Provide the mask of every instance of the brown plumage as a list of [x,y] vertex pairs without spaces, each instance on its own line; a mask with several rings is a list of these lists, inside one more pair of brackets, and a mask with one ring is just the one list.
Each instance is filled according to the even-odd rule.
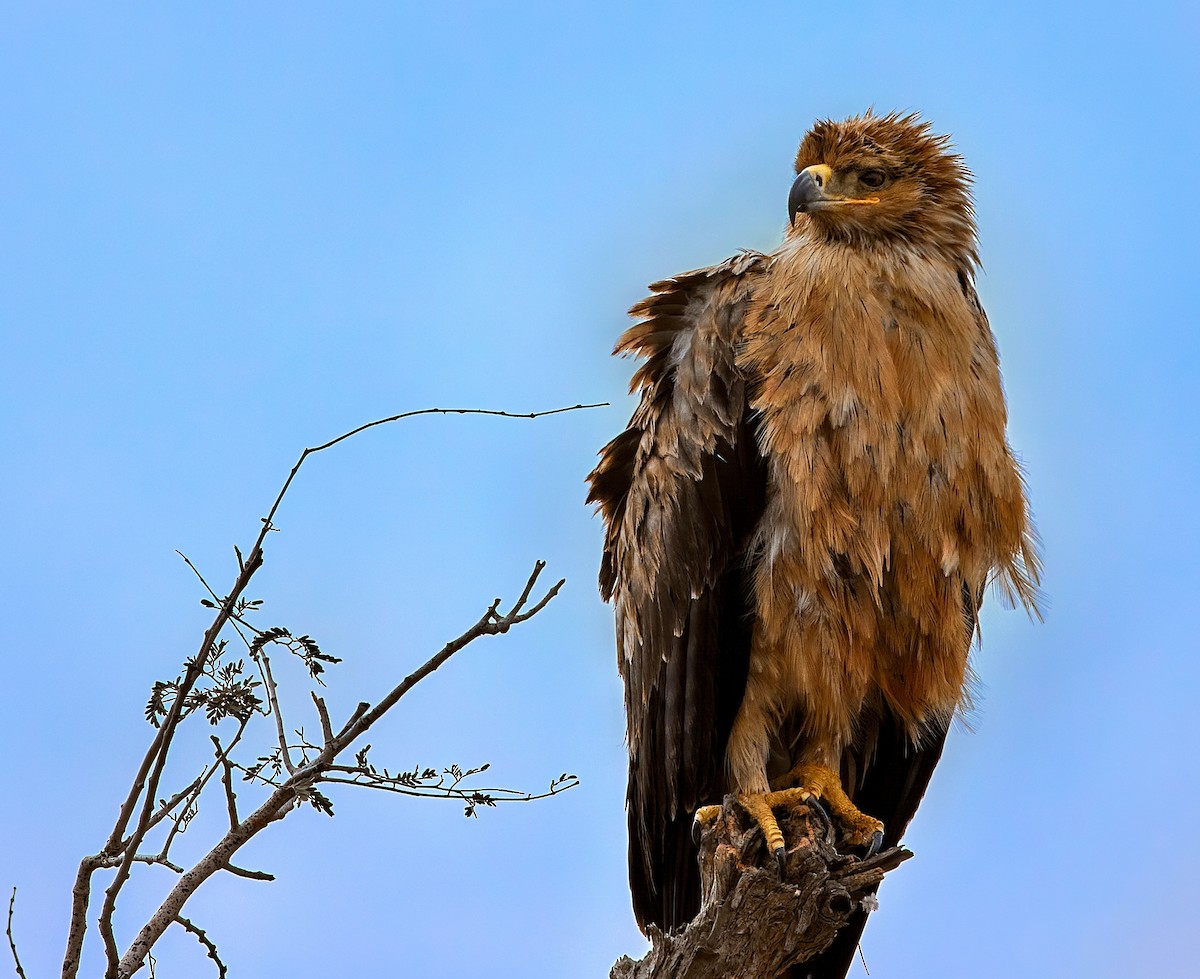
[[[819,121],[800,144],[786,241],[771,255],[747,252],[715,266],[653,284],[616,352],[646,357],[632,381],[642,398],[627,430],[606,446],[589,480],[607,526],[600,587],[616,608],[618,663],[626,689],[631,887],[637,921],[670,929],[691,919],[698,908],[699,886],[689,827],[695,810],[730,791],[759,794],[796,764],[818,764],[836,771],[859,810],[884,822],[887,845],[899,840],[924,791],[953,715],[967,697],[969,649],[984,588],[990,581],[1033,610],[1039,567],[1020,471],[1005,438],[1006,413],[994,340],[973,285],[978,261],[968,173],[957,155],[914,116],[868,114],[842,122]],[[866,916],[861,916],[809,970],[814,977],[844,976]]]

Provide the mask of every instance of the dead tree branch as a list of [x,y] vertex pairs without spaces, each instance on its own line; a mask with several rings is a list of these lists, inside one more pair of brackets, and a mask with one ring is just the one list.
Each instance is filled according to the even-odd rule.
[[782,879],[772,859],[768,860],[760,829],[751,823],[733,797],[727,797],[719,818],[703,832],[699,856],[704,899],[699,915],[681,930],[667,934],[651,929],[651,950],[638,962],[623,956],[612,968],[609,979],[723,979],[732,975],[770,979],[822,952],[861,905],[870,906],[883,875],[913,855],[896,847],[864,860],[837,853],[826,817],[814,811],[786,816],[779,821],[790,846]]
[[317,788],[340,754],[380,719],[412,688],[472,641],[483,636],[502,634],[518,622],[526,621],[556,595],[564,582],[560,579],[528,612],[522,609],[545,564],[538,560],[519,601],[505,614],[498,612],[501,599],[496,599],[476,623],[393,688],[376,706],[356,715],[311,761],[297,766],[256,811],[233,827],[205,856],[183,875],[119,960],[115,974],[124,979],[140,969],[151,949],[169,926],[176,921],[188,899],[213,873],[230,868],[230,862],[239,849],[274,821],[282,818],[303,802],[312,801],[321,809]]
[[[311,745],[300,731],[299,760],[291,754],[276,686],[264,648],[268,642],[278,642],[302,659],[318,684],[325,664],[339,661],[321,651],[308,636],[293,637],[286,629],[258,630],[244,619],[262,603],[242,597],[264,560],[264,546],[282,502],[306,459],[371,428],[422,415],[468,414],[532,419],[601,405],[580,405],[537,412],[520,413],[474,408],[431,408],[406,412],[366,423],[322,444],[304,449],[274,500],[246,556],[235,546],[239,571],[228,592],[220,597],[185,556],[210,597],[202,602],[215,612],[195,654],[175,681],[157,683],[146,716],[156,728],[102,849],[82,859],[74,883],[62,979],[77,977],[87,928],[93,876],[100,869],[116,869],[106,889],[96,923],[106,957],[105,979],[124,979],[143,968],[157,939],[172,923],[179,923],[207,945],[205,933],[180,916],[185,902],[203,882],[219,870],[254,879],[273,879],[269,874],[236,867],[229,861],[246,841],[305,801],[332,816],[332,806],[316,788],[322,780],[384,788],[392,776],[367,768],[363,751],[360,766],[335,768],[339,754],[365,733],[411,689],[468,644],[481,637],[502,634],[540,612],[562,587],[561,580],[530,606],[530,597],[544,565],[539,561],[513,608],[501,613],[498,598],[473,625],[400,682],[376,704],[360,703],[335,735],[323,699],[312,695],[322,733],[322,745]],[[227,748],[214,737],[216,761],[188,785],[165,800],[158,797],[167,761],[182,721],[201,708],[212,724],[229,717],[240,723]],[[116,905],[135,863],[166,865],[180,875],[173,889],[122,955],[113,928]],[[187,871],[167,859],[172,841],[187,827],[200,797],[219,769],[230,826],[224,838]],[[254,713],[274,718],[277,766],[276,779],[233,762],[230,755]],[[455,768],[440,795],[467,801],[469,815],[474,805],[541,798],[574,786],[573,775],[552,781],[549,792],[535,794],[496,790],[473,790],[458,783],[482,768],[463,773]],[[239,819],[231,776],[235,767],[274,790],[247,818]],[[235,629],[261,671],[261,682],[243,673],[242,661],[225,661],[226,640],[220,638],[227,625]],[[172,822],[161,852],[153,857],[142,851],[147,835],[167,818]],[[265,707],[255,688],[267,693]],[[255,633],[251,641],[239,626]],[[409,794],[438,795],[437,790]]]

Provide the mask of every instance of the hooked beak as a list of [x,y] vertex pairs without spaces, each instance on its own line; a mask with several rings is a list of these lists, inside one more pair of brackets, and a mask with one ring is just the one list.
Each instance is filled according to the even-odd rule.
[[814,206],[829,201],[824,191],[832,175],[832,169],[823,163],[805,168],[797,177],[789,193],[788,207],[790,224],[794,225],[797,214],[810,212]]
[[880,203],[879,196],[851,197],[829,191],[829,186],[834,175],[831,167],[824,164],[818,164],[805,168],[796,178],[789,195],[789,222],[794,227],[797,214],[855,205],[876,205]]

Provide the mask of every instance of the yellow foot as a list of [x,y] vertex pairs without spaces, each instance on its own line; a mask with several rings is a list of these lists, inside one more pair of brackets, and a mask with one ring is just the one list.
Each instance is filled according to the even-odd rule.
[[[882,844],[884,827],[881,821],[865,814],[855,807],[842,787],[838,774],[825,766],[801,763],[773,783],[778,790],[760,798],[782,797],[797,792],[796,799],[807,802],[815,798],[825,802],[834,818],[841,824],[843,840],[851,845],[867,845],[869,855],[876,853]],[[772,800],[771,805],[781,804]]]
[[718,804],[704,806],[696,810],[693,820],[692,829],[692,839],[696,847],[700,845],[703,832],[708,827],[717,819],[721,812],[722,806]]
[[[828,768],[818,765],[799,765],[772,783],[773,790],[765,793],[744,793],[737,796],[739,804],[763,831],[768,851],[775,856],[782,877],[785,869],[786,851],[784,838],[773,809],[803,806],[816,810],[829,822],[830,812],[842,828],[842,841],[854,846],[866,845],[868,857],[877,852],[882,845],[884,825],[881,821],[863,813],[855,807],[843,789],[838,775]],[[695,813],[692,828],[692,840],[698,847],[704,831],[714,823],[722,811],[722,805],[709,805],[699,808]],[[821,804],[822,799],[828,807],[829,814]]]

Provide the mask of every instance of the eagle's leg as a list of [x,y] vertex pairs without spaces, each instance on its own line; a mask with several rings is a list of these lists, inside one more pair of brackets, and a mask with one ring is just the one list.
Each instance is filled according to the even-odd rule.
[[821,799],[826,803],[833,817],[841,824],[843,839],[851,845],[867,845],[871,855],[882,846],[884,825],[880,820],[862,813],[853,803],[843,789],[840,778],[836,772],[822,765],[801,763],[772,783],[776,790],[768,794],[772,804],[778,805],[774,798],[794,798],[790,793],[796,793],[799,800]]

